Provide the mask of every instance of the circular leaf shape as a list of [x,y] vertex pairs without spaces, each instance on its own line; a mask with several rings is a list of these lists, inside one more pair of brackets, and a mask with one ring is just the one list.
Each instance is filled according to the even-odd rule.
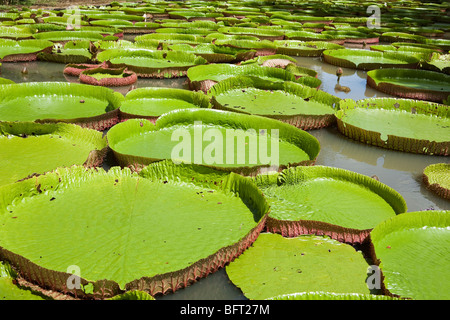
[[268,232],[279,233],[285,236],[293,237],[303,234],[327,235],[333,239],[348,243],[362,243],[371,231],[378,223],[407,210],[406,202],[398,192],[374,179],[355,172],[337,168],[321,166],[312,166],[310,167],[299,167],[287,169],[278,174],[259,175],[253,179],[269,201],[271,209],[266,225]]
[[[1,230],[0,259],[8,261],[19,270],[22,277],[33,283],[60,292],[73,294],[80,298],[106,298],[132,290],[141,290],[153,295],[179,289],[223,266],[238,255],[254,241],[262,228],[269,208],[261,193],[251,181],[239,175],[221,172],[199,166],[175,165],[169,162],[160,162],[147,167],[138,174],[118,167],[111,168],[108,172],[77,167],[66,168],[0,188],[0,193],[3,200],[0,209]],[[80,286],[68,286],[73,267],[79,270]]]
[[340,109],[336,113],[338,128],[341,133],[354,140],[384,148],[406,152],[435,155],[449,155],[450,145],[448,130],[450,123],[449,110],[447,106],[435,103],[416,100],[389,98],[373,98],[356,101],[350,100],[341,100]]
[[124,99],[123,95],[107,88],[74,83],[56,82],[36,82],[34,83],[22,83],[0,86],[0,121],[20,121],[51,122],[64,122],[75,123],[87,127],[102,130],[111,126],[118,121],[118,109],[121,103]]

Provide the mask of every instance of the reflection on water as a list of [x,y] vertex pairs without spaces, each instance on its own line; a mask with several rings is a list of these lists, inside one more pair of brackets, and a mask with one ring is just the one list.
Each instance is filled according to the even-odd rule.
[[[374,147],[351,140],[339,133],[336,127],[310,131],[321,143],[321,149],[316,164],[337,167],[357,172],[369,176],[376,175],[380,181],[396,190],[405,198],[409,211],[416,211],[430,209],[450,210],[450,202],[436,196],[425,188],[422,182],[422,173],[425,167],[435,163],[448,162],[448,158],[444,157],[411,154]],[[325,63],[319,58],[311,58],[295,57],[301,66],[310,68],[318,72],[318,77],[322,82],[320,89],[343,99],[348,98],[356,100],[372,97],[390,97],[366,86],[366,72],[344,68],[339,83],[350,88],[351,92],[334,91],[337,80],[336,71],[337,67]],[[232,300],[245,299],[240,290],[231,284],[224,268],[206,278],[202,279],[189,287],[156,299],[177,299],[181,300],[214,299],[228,299]],[[64,64],[41,62],[31,62],[29,63],[4,63],[2,67],[2,77],[8,78],[16,82],[35,81],[60,81],[79,82],[76,78],[63,76]],[[187,77],[171,79],[138,79],[135,88],[152,87],[188,88]],[[116,164],[113,156],[109,152],[104,165],[105,170]],[[125,95],[130,87],[113,89]],[[28,74],[24,76],[20,71],[27,65]]]

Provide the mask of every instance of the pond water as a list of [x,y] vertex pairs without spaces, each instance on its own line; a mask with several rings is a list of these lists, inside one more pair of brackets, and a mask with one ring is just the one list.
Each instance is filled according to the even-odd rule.
[[[443,157],[411,154],[389,150],[367,145],[351,140],[340,134],[336,127],[310,131],[319,141],[321,145],[321,150],[315,165],[324,165],[346,169],[370,176],[376,175],[382,183],[386,184],[400,193],[406,201],[409,211],[417,211],[429,209],[444,210],[450,210],[450,202],[436,196],[425,188],[422,182],[422,173],[425,167],[431,164],[448,162],[448,157]],[[373,97],[390,97],[369,87],[366,84],[366,72],[343,68],[344,72],[338,84],[350,88],[350,93],[336,90],[337,78],[335,74],[337,67],[325,63],[319,58],[307,58],[299,57],[295,58],[301,66],[311,68],[318,72],[318,77],[322,82],[321,89],[342,99],[347,98],[357,100]],[[200,300],[236,300],[245,299],[241,291],[230,282],[224,268],[184,289],[158,298],[164,300],[173,299]],[[61,81],[78,82],[76,78],[63,76],[63,64],[43,62],[30,62],[28,63],[3,63],[0,76],[18,82],[51,81]],[[165,87],[189,89],[186,77],[177,79],[139,79],[135,87]],[[104,165],[105,169],[117,165],[112,155],[108,154]],[[116,90],[125,95],[130,88],[124,87]],[[21,71],[25,65],[28,70],[28,75],[23,75]]]

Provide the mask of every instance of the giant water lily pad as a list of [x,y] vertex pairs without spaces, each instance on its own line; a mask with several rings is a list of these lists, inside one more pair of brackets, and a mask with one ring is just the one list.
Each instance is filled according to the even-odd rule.
[[87,166],[99,166],[102,162],[107,150],[107,142],[100,132],[88,129],[83,129],[77,125],[59,123],[54,124],[21,123],[13,122],[0,122],[0,185],[8,184],[27,177],[33,174],[41,174],[63,166],[80,165],[84,164]]
[[37,53],[47,49],[48,51],[54,45],[50,41],[40,40],[22,40],[18,41],[7,39],[0,39],[0,61],[6,62],[9,61],[15,62],[20,61],[29,61],[36,60],[37,56]]
[[432,211],[409,212],[392,218],[380,224],[370,233],[373,260],[378,262],[384,278],[383,284],[386,292],[399,297],[422,300],[448,300],[450,296],[449,287],[442,284],[450,277],[448,266],[450,262],[449,257],[446,253],[450,244],[450,211]]
[[125,100],[120,108],[120,115],[122,119],[137,118],[145,118],[155,122],[157,118],[163,114],[177,109],[198,108],[207,108],[211,107],[208,96],[200,92],[195,92],[182,89],[160,88],[141,88],[130,91],[126,96]]
[[414,153],[436,155],[449,155],[450,145],[450,138],[448,132],[450,124],[450,115],[448,106],[435,103],[417,100],[389,98],[373,98],[356,101],[346,99],[341,101],[340,108],[336,113],[338,127],[339,131],[348,137],[357,141],[385,148]]
[[260,175],[255,178],[255,182],[268,199],[271,209],[266,225],[268,232],[279,233],[285,236],[293,237],[303,234],[324,234],[342,242],[353,243],[361,243],[365,240],[369,233],[378,223],[407,210],[406,202],[398,192],[372,178],[350,171],[342,169],[322,166],[313,166],[311,167],[299,167],[287,169],[279,174]]
[[330,64],[342,67],[365,70],[370,70],[382,68],[391,68],[395,67],[400,68],[416,68],[419,62],[419,58],[395,52],[384,52],[364,50],[340,49],[335,50],[325,50],[323,53],[324,61]]
[[323,51],[333,49],[343,49],[344,47],[338,44],[333,43],[324,41],[312,41],[288,40],[277,40],[273,42],[277,47],[277,54],[283,54],[293,56],[314,57],[318,57],[322,55]]
[[264,80],[256,77],[240,76],[226,79],[213,86],[208,93],[212,98],[212,103],[215,108],[242,113],[258,115],[283,121],[293,125],[303,130],[316,129],[329,126],[335,122],[335,111],[338,106],[340,99],[329,94],[303,85],[288,81],[284,82],[275,82]]
[[0,86],[0,121],[25,121],[48,122],[65,122],[76,123],[84,126],[102,130],[110,126],[118,121],[118,109],[124,98],[120,93],[116,93],[111,89],[80,84],[59,82],[38,82],[34,83],[20,83]]
[[97,59],[103,62],[107,61],[113,67],[126,67],[131,71],[135,72],[138,76],[143,77],[162,78],[181,77],[186,75],[187,70],[191,67],[202,64],[205,64],[207,61],[201,57],[199,57],[192,53],[187,53],[176,51],[169,51],[155,50],[157,51],[134,49],[110,49],[102,52],[97,55]]
[[288,166],[305,165],[312,165],[317,157],[320,147],[318,140],[308,133],[288,124],[268,118],[210,109],[196,108],[174,111],[164,114],[154,124],[143,119],[131,119],[116,125],[108,132],[108,138],[109,144],[120,164],[124,166],[134,165],[140,166],[165,159],[171,159],[178,162],[194,163],[216,168],[221,170],[238,172],[247,175],[252,175],[269,170],[279,170]]
[[211,63],[222,63],[240,61],[249,59],[253,58],[256,52],[253,50],[240,49],[236,48],[221,46],[217,46],[213,44],[209,43],[203,43],[196,46],[192,46],[188,44],[177,44],[169,45],[169,50],[179,51],[190,52],[195,54],[205,59]]
[[450,199],[450,164],[446,163],[436,163],[438,164],[433,164],[426,167],[423,172],[423,180],[427,188],[434,192],[443,198]]
[[300,83],[312,87],[320,86],[321,82],[320,80],[314,77],[306,76],[298,79],[294,73],[283,69],[266,66],[260,66],[256,63],[252,64],[236,65],[223,63],[225,64],[211,64],[192,67],[187,71],[187,75],[190,87],[194,90],[200,90],[206,93],[211,87],[219,82],[235,76],[254,76],[266,80],[277,82],[291,81]]
[[[100,170],[87,170],[82,167],[58,169],[50,173],[0,188],[1,199],[0,212],[1,227],[0,258],[6,260],[19,270],[22,277],[32,283],[60,292],[75,294],[80,298],[106,298],[132,290],[141,290],[153,295],[177,290],[216,270],[235,258],[255,240],[262,228],[269,208],[262,195],[252,182],[239,175],[215,171],[204,167],[183,165],[161,162],[143,169],[139,174],[115,166],[107,172]],[[74,268],[79,270],[80,287],[68,287]],[[33,241],[25,241],[30,236]],[[77,239],[75,246],[72,239]]]
[[368,265],[361,252],[357,252],[353,247],[325,237],[313,236],[301,236],[293,238],[285,238],[278,234],[262,233],[250,248],[226,267],[226,272],[232,283],[239,287],[247,298],[255,300],[265,299],[280,295],[295,293],[303,293],[326,292],[344,294],[370,294],[366,282]]
[[432,101],[442,103],[450,94],[450,75],[440,73],[431,71],[423,70],[390,69],[382,69],[369,71],[367,74],[367,85],[385,93],[386,93],[404,98]]

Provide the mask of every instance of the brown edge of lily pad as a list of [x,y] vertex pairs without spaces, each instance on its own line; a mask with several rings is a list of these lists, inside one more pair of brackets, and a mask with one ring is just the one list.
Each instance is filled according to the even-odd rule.
[[95,129],[93,130],[102,131],[110,128],[119,122],[119,108],[113,110],[97,116],[87,118],[67,119],[39,119],[34,122],[41,123],[54,123],[59,122],[70,123],[78,125],[84,128]]
[[284,237],[296,237],[300,235],[314,234],[320,236],[328,236],[332,239],[345,243],[354,244],[361,244],[366,240],[370,233],[371,229],[360,230],[352,228],[347,228],[325,222],[310,220],[300,220],[292,221],[275,219],[268,216],[266,223],[266,228],[268,232],[281,234]]
[[337,118],[337,126],[339,131],[350,139],[374,146],[405,152],[420,154],[435,155],[446,156],[450,155],[450,141],[446,142],[437,142],[433,141],[400,137],[392,135],[388,135],[388,139],[386,141],[381,139],[381,133],[364,129],[348,124]]
[[411,88],[394,84],[384,82],[380,82],[377,84],[373,78],[367,75],[367,85],[379,91],[395,96],[408,99],[422,100],[435,102],[442,103],[450,95],[449,92],[442,92],[424,89],[418,88]]
[[437,183],[435,183],[431,184],[428,177],[424,172],[422,176],[424,183],[427,188],[428,189],[437,195],[445,199],[446,199],[450,200],[450,189],[445,188],[440,185]]
[[[103,78],[99,80],[83,72],[87,70],[85,70],[79,74],[79,78],[80,82],[86,84],[98,86],[114,87],[127,86],[136,83],[138,79],[136,73],[125,69],[123,72],[124,77],[120,78]],[[87,69],[92,70],[94,69]]]
[[36,61],[39,53],[47,53],[47,54],[51,53],[52,49],[51,47],[32,53],[14,54],[13,54],[5,56],[3,59],[0,59],[0,62],[25,62]]
[[173,67],[160,68],[140,67],[123,64],[113,64],[108,61],[107,63],[107,67],[112,68],[120,68],[125,67],[129,70],[134,72],[138,77],[147,78],[154,78],[161,79],[170,78],[185,77],[187,74],[187,70],[193,66]]
[[82,72],[89,69],[92,69],[104,66],[104,64],[67,64],[62,72],[66,75],[70,76],[79,77]]

